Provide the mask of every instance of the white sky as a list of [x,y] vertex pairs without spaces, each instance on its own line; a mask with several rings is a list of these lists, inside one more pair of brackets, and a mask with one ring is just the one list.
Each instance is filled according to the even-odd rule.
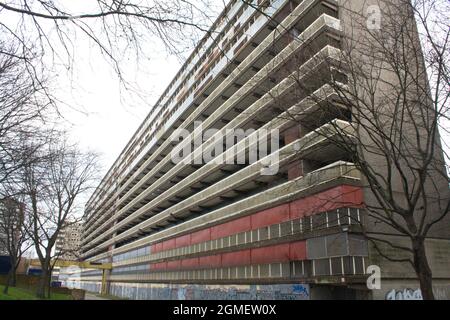
[[[100,54],[97,46],[89,42],[86,36],[77,33],[74,42],[76,46],[74,59],[75,63],[73,70],[67,71],[64,66],[53,66],[59,76],[54,81],[57,87],[55,94],[69,106],[61,106],[61,112],[65,119],[60,125],[68,130],[73,140],[82,146],[100,153],[102,170],[101,177],[106,173],[144,119],[180,68],[184,59],[169,54],[161,42],[156,38],[147,43],[141,44],[144,48],[146,57],[142,56],[138,62],[134,56],[124,58],[122,66],[126,73],[125,78],[134,86],[139,86],[138,92],[146,97],[139,96],[131,91],[126,91],[120,83],[117,75],[105,57]],[[228,1],[218,0],[208,0],[214,3],[208,9],[219,13]],[[184,55],[187,58],[194,48],[192,40],[186,42],[187,49]],[[83,11],[83,5],[73,3],[69,4]]]
[[180,67],[178,59],[166,55],[162,52],[158,52],[155,57],[146,62],[146,69],[152,72],[137,71],[132,77],[140,78],[140,85],[148,95],[145,100],[139,99],[130,92],[126,92],[120,84],[117,76],[111,68],[102,58],[90,57],[91,62],[80,67],[73,79],[65,79],[64,73],[59,83],[61,86],[59,95],[63,96],[70,106],[63,107],[63,115],[66,120],[63,124],[69,131],[74,141],[78,141],[82,147],[94,150],[101,154],[101,163],[105,173],[113,163],[166,87],[170,82]]

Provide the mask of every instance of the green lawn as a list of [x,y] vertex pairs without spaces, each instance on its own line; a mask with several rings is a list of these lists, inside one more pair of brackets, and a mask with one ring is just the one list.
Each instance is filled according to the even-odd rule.
[[[35,290],[31,291],[26,289],[14,287],[10,287],[9,289],[8,296],[3,293],[4,286],[0,284],[0,300],[38,300],[35,295]],[[71,296],[65,294],[53,293],[52,295],[51,293],[51,298],[48,300],[71,300]]]

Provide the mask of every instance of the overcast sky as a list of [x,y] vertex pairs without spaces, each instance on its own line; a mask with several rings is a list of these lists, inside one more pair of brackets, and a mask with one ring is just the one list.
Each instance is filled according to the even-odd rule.
[[[146,56],[141,56],[139,60],[132,56],[123,59],[121,66],[125,72],[125,78],[135,90],[125,90],[116,73],[105,57],[100,54],[97,46],[92,44],[84,35],[74,35],[76,45],[73,69],[67,70],[63,61],[60,66],[57,61],[52,60],[53,67],[58,75],[52,83],[56,88],[55,94],[68,105],[61,105],[64,120],[60,125],[68,130],[73,140],[79,142],[81,146],[99,152],[101,156],[102,176],[106,173],[160,96],[174,77],[184,61],[194,49],[193,39],[186,40],[184,54],[176,56],[170,55],[161,42],[155,38],[147,43],[142,44]],[[210,14],[214,19],[228,1],[216,0],[207,0],[216,4],[208,6],[208,10],[215,14]]]
[[60,87],[60,95],[64,97],[70,106],[63,106],[65,121],[61,124],[68,129],[74,141],[78,141],[82,146],[99,152],[102,157],[101,161],[105,171],[110,167],[164,90],[180,67],[179,59],[169,56],[162,51],[155,52],[155,56],[150,60],[146,61],[145,69],[137,72],[131,71],[129,76],[133,79],[138,77],[140,85],[148,96],[142,98],[131,92],[127,92],[119,82],[117,76],[111,68],[103,59],[90,56],[91,63],[87,63],[76,72],[72,79],[61,76]]

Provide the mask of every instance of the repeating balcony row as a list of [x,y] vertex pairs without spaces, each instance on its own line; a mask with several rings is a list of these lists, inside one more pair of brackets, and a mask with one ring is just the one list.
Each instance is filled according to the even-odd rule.
[[[215,137],[219,134],[223,134],[228,129],[244,127],[246,121],[251,121],[252,115],[263,110],[263,108],[268,108],[273,100],[285,94],[296,82],[300,73],[301,79],[305,78],[313,71],[315,66],[324,59],[332,57],[339,60],[339,52],[332,47],[327,46],[318,53],[306,63],[292,76],[287,78],[274,88],[265,96],[260,99],[249,108],[248,111],[240,115],[227,125],[214,136],[202,145],[206,152],[210,151],[214,146]],[[140,201],[142,202],[144,198],[155,192],[158,188],[162,188],[162,184],[166,183],[175,177],[180,175],[180,173],[187,165],[180,163],[174,167],[158,179],[126,206],[107,221],[94,232],[84,238],[85,244],[94,236],[110,226],[114,220],[125,214],[130,207]],[[299,115],[298,118],[307,115],[307,107],[311,105],[311,101],[306,98],[301,102],[266,124],[260,129],[283,130],[293,119],[290,115]],[[113,227],[116,229],[141,215],[142,211],[151,207],[157,207],[162,200],[166,199],[162,193],[157,198],[141,207],[136,211]],[[180,192],[179,184],[185,182],[192,182],[192,174],[176,184],[175,188]],[[245,144],[252,138],[248,137],[237,146],[237,150],[245,149]],[[325,92],[332,94],[329,89],[318,90],[316,94],[325,94]],[[161,169],[158,166],[148,173],[148,175],[157,173]],[[199,153],[193,150],[193,156]],[[219,170],[219,165],[214,169]],[[312,112],[316,108],[310,108]],[[234,152],[233,147],[230,151]],[[322,22],[325,23],[325,17]],[[223,156],[219,155],[216,158]]]
[[[259,10],[252,7],[254,6],[248,6],[245,11],[246,14],[244,14],[243,6],[241,6],[241,10],[239,10],[234,18],[230,19],[230,21],[235,21],[235,23],[239,25],[243,25],[240,29],[244,28],[243,26],[247,26],[245,30],[247,30],[246,34],[246,38],[250,37],[255,36],[256,32],[261,30],[263,25],[269,21],[271,22],[275,21],[270,17],[276,17],[277,15],[286,4],[286,0],[270,2],[272,1],[264,1],[269,3]],[[233,44],[234,45],[230,46],[231,42],[228,42],[227,48],[222,48],[220,56],[223,57],[216,63],[216,67],[221,67],[219,68],[214,68],[215,73],[210,66],[210,71],[204,74],[202,78],[204,79],[208,78],[209,73],[214,74],[216,77],[220,72],[220,70],[224,69],[226,60],[232,61],[233,55],[235,55],[237,51],[243,51],[241,50],[237,50],[242,43],[237,43],[236,35],[233,39]],[[132,163],[127,165],[126,170],[122,168],[122,171],[125,170],[125,172],[120,174],[117,178],[121,179],[121,175],[125,175],[137,164],[137,160],[141,160],[137,157]],[[164,98],[172,103],[172,105],[177,104],[180,108],[180,103],[175,98],[175,94],[176,96],[180,89],[179,87],[178,90],[169,97]],[[200,85],[197,80],[194,87],[194,83],[185,83],[182,87],[191,86],[193,90],[193,88],[200,86],[201,87],[205,85]],[[216,43],[216,46],[218,46],[217,39],[212,39],[216,33],[213,33],[209,44],[204,44],[207,46],[214,42]],[[212,51],[210,46],[209,50],[205,50],[205,53],[203,57],[198,60],[206,60],[206,56],[208,51]],[[140,154],[147,153],[149,148],[145,147],[139,152]],[[148,116],[145,121],[148,122],[152,119],[154,123],[156,120]],[[144,133],[139,131],[134,136],[138,135],[144,136]],[[163,107],[165,110],[164,115],[170,107]],[[233,29],[237,28],[233,28],[229,22],[227,27]],[[251,17],[250,16],[254,18],[247,20],[252,20],[246,22],[247,18]],[[111,191],[112,185],[107,191],[107,193]],[[172,114],[174,110],[175,112],[175,106],[171,106],[173,107]],[[240,30],[239,34],[243,34],[242,30]],[[239,16],[239,20],[236,19],[238,14]],[[160,102],[165,105],[163,100]],[[250,21],[252,28],[249,26]],[[196,64],[197,68],[200,64]],[[144,127],[144,123],[140,126]],[[226,51],[229,54],[225,54]],[[193,101],[187,101],[191,103]],[[161,103],[157,103],[158,106]],[[143,128],[140,128],[142,132]],[[147,144],[151,146],[151,143]],[[92,205],[88,206],[92,208]],[[237,33],[235,29],[235,34]],[[129,178],[128,176],[125,178]]]
[[[333,143],[333,139],[337,141],[341,137],[345,135],[351,138],[354,133],[352,126],[346,122],[337,120],[332,124],[327,124],[312,132],[304,137],[292,142],[275,153],[268,156],[207,188],[191,197],[163,211],[120,234],[110,241],[109,245],[113,240],[115,242],[144,229],[156,225],[162,221],[175,217],[180,218],[189,214],[189,208],[195,205],[198,205],[214,198],[220,197],[223,193],[238,187],[256,178],[261,175],[261,171],[265,166],[268,157],[272,157],[275,155],[278,160],[275,165],[282,167],[295,158],[304,158],[312,154],[314,150],[319,150],[326,144]],[[116,230],[112,229],[109,233],[107,232],[100,237],[104,238]],[[335,127],[341,128],[341,132],[336,132]],[[299,147],[299,151],[295,150]],[[108,245],[108,240],[105,244]]]
[[[141,174],[141,171],[139,170],[135,172],[125,184],[127,184],[132,181],[138,176]],[[117,194],[120,194],[125,188],[124,184],[119,191],[118,190]],[[266,21],[270,21],[271,20],[264,15],[263,15],[259,17],[268,20]],[[228,68],[234,64],[230,64],[226,67]],[[268,13],[268,17],[270,17],[272,13]],[[209,81],[209,83],[212,83],[214,81]],[[275,13],[279,11],[277,10],[275,10]],[[260,30],[265,29],[261,27]],[[152,143],[149,143],[149,145],[152,145]],[[109,204],[112,200],[108,202]],[[232,58],[230,61],[233,60]],[[216,76],[218,74],[217,72]],[[154,138],[153,140],[155,140]],[[148,151],[150,151],[149,149]]]
[[[278,151],[239,171],[209,187],[169,208],[170,212],[170,216],[177,216],[179,211],[190,207],[197,204],[197,202],[205,202],[209,199],[219,196],[225,192],[258,177],[268,158],[276,156],[279,160],[276,164],[282,166],[289,162],[294,157],[306,157],[308,154],[333,140],[333,136],[346,136],[351,137],[355,134],[353,128],[349,123],[340,120],[336,120],[331,124],[327,124],[282,148]],[[92,245],[119,229],[122,225],[126,225],[129,221],[123,220],[108,231],[104,233],[91,242]],[[155,204],[151,202],[143,207],[148,212],[162,201],[164,201],[164,196],[162,195]],[[183,188],[183,184],[179,185],[178,184],[173,187],[172,193],[180,192]],[[234,159],[235,155],[235,149],[231,149],[225,153],[230,155],[226,159]],[[280,125],[284,124],[288,124],[289,120],[285,119],[278,122]],[[144,213],[141,209],[133,218],[137,218]],[[193,177],[189,176],[190,178],[185,180],[192,183]],[[164,211],[155,216],[163,216]],[[220,168],[221,164],[217,164],[216,170]],[[236,149],[238,150],[242,143],[239,143]],[[126,232],[133,232],[132,228]],[[259,142],[253,139],[254,144]],[[250,148],[250,142],[246,145]],[[244,146],[243,150],[249,149]],[[200,170],[198,172],[211,170]],[[252,141],[251,136],[248,141]],[[338,137],[335,138],[337,142]],[[203,168],[208,169],[208,167]]]
[[[223,82],[220,87],[216,88],[179,127],[185,128],[194,122],[193,121],[201,115],[205,109],[210,104],[215,100],[221,97],[223,91],[233,86],[233,85],[244,72],[249,70],[253,62],[257,60],[268,48],[275,41],[299,20],[305,13],[306,9],[308,9],[317,1],[305,1],[298,6],[290,16],[283,21],[277,29],[272,32],[270,36],[265,39],[240,65],[237,69],[232,72]],[[161,145],[152,155],[140,168],[137,173],[138,174],[156,160],[165,149],[170,146],[170,141],[165,140]],[[131,192],[127,192],[128,196],[122,197],[120,201],[127,199]],[[132,189],[136,191],[136,184]],[[91,227],[88,227],[87,232],[91,230]],[[130,180],[123,186],[126,187]],[[141,179],[140,182],[144,181],[146,179]],[[241,95],[242,91],[238,94]]]
[[[227,281],[264,279],[265,280],[273,278],[281,279],[298,278],[306,278],[313,281],[314,277],[333,276],[347,276],[364,275],[367,264],[367,257],[363,256],[343,256],[323,259],[294,261],[281,263],[261,264],[242,266],[238,266],[219,268],[214,268],[191,270],[162,271],[146,272],[130,274],[115,275],[110,276],[110,281],[117,282],[136,282],[159,281],[177,281],[185,283],[192,281]],[[100,281],[102,277],[90,276],[79,278],[72,278],[68,281]]]
[[[359,187],[344,185],[339,185],[313,195],[316,200],[317,198],[321,201],[308,202],[307,199],[310,199],[311,195],[295,200],[245,216],[237,220],[232,220],[228,222],[194,232],[190,232],[185,235],[174,237],[164,240],[157,241],[129,251],[122,252],[122,249],[114,249],[115,254],[112,257],[112,263],[128,260],[129,263],[133,263],[133,259],[161,251],[199,243],[203,239],[209,235],[210,240],[214,240],[218,238],[237,234],[241,231],[248,231],[259,227],[266,226],[288,220],[294,220],[299,217],[309,216],[313,214],[325,215],[327,225],[331,226],[334,220],[332,210],[333,212],[340,207],[338,220],[344,225],[347,218],[344,218],[347,209],[341,206],[355,206],[355,208],[360,208],[363,202],[361,190]],[[356,216],[353,212],[360,209],[350,209],[352,221],[360,221],[360,214],[358,210]],[[335,199],[334,202],[320,199]],[[261,225],[260,218],[265,222]],[[285,216],[288,212],[290,219]],[[263,219],[270,218],[269,222]],[[223,233],[221,230],[228,230]],[[237,227],[237,229],[231,227],[233,226]],[[323,213],[325,209],[327,212]]]
[[[149,151],[156,141],[154,138],[159,130],[165,126],[170,126],[177,122],[175,118],[188,108],[196,98],[198,98],[206,86],[212,86],[213,81],[218,79],[219,74],[230,67],[229,61],[238,61],[238,54],[244,50],[241,46],[248,38],[254,37],[257,31],[265,30],[262,26],[269,21],[272,22],[276,20],[276,12],[283,13],[282,6],[288,4],[283,0],[273,1],[269,0],[264,0],[267,5],[258,10],[251,6],[247,7],[247,13],[252,12],[253,19],[245,20],[250,14],[243,15],[240,11],[236,14],[240,17],[239,21],[234,18],[230,21],[236,21],[235,23],[242,26],[239,28],[233,28],[231,40],[224,44],[217,43],[215,48],[211,48],[205,51],[211,51],[208,59],[202,66],[195,77],[191,77],[189,81],[183,81],[184,84],[169,97],[166,102],[151,120],[147,119],[147,123],[152,123],[156,126],[156,130],[152,128],[151,132],[143,132],[139,135],[146,138],[141,140],[142,144],[150,139],[151,143],[147,143],[145,149],[136,144],[134,153],[140,155],[135,157],[133,161],[124,165],[125,167],[124,172],[118,176],[119,180],[127,180],[134,171],[136,166],[140,161],[144,160]],[[246,34],[244,35],[244,26],[246,26]]]
[[[355,183],[359,183],[360,179],[360,173],[353,164],[339,161],[327,166],[316,170],[296,179],[288,181],[262,192],[213,211],[204,215],[194,218],[183,223],[160,231],[115,249],[109,253],[105,252],[92,257],[88,260],[95,261],[108,257],[111,254],[117,254],[147,245],[158,241],[204,228],[244,216],[261,209],[273,207],[299,197],[303,194],[307,194],[312,190],[318,191],[327,189],[333,182],[337,184]],[[86,254],[94,253],[93,249]]]
[[145,263],[179,259],[184,257],[211,254],[217,251],[223,251],[223,249],[232,250],[238,248],[254,247],[255,244],[263,246],[265,242],[274,241],[281,243],[285,238],[285,241],[292,241],[292,236],[297,236],[296,239],[305,239],[318,235],[315,231],[331,228],[338,226],[342,226],[359,225],[361,216],[359,208],[340,208],[335,210],[322,212],[309,216],[298,219],[291,220],[223,237],[216,239],[149,254],[121,261],[113,257],[113,267],[125,266]]
[[[195,60],[203,60],[199,57],[196,59],[195,53],[200,51],[202,47],[204,40],[195,50],[188,59],[188,60],[182,68],[178,73],[175,79],[179,78],[182,70],[186,68],[188,64],[192,64],[193,63],[192,67],[196,67],[194,66],[199,63]],[[102,200],[100,196],[102,193],[101,188],[97,188],[87,203],[88,210],[98,204],[98,201]],[[175,87],[180,85],[177,80],[173,80],[169,86],[161,96],[160,100],[155,104],[158,105],[165,99],[170,90],[169,88]],[[235,0],[235,4],[230,5],[235,8],[230,10],[227,14],[232,19],[236,13],[237,7],[241,7],[244,5],[240,1],[236,2]],[[212,33],[209,39],[209,45],[213,44],[216,33]],[[222,27],[218,27],[217,32],[221,32],[225,25],[222,24]],[[105,181],[107,176],[113,174],[112,170],[110,170],[105,177]],[[117,164],[118,161],[123,159],[119,158],[114,165],[115,166],[120,167],[120,164]],[[102,194],[106,194],[112,190],[110,190],[110,188]],[[138,134],[139,130],[135,133],[135,137]],[[249,6],[249,9],[254,9]],[[204,45],[208,46],[207,42]],[[147,118],[151,118],[148,115]],[[141,126],[144,126],[144,122]],[[102,185],[104,182],[102,180]],[[90,217],[87,218],[90,219]]]

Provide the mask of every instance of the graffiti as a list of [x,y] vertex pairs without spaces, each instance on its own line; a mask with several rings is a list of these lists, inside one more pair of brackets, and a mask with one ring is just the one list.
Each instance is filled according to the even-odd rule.
[[[262,285],[189,285],[167,284],[157,284],[145,283],[141,284],[111,283],[110,288],[110,294],[115,296],[139,300],[151,300],[155,299],[162,300],[257,300],[306,300],[310,299],[310,287],[306,284],[284,284]],[[98,292],[100,289],[100,283],[78,282],[67,283],[66,286],[81,288],[89,291]]]
[[301,295],[307,298],[308,296],[309,298],[309,293],[307,289],[304,285],[300,284],[294,284],[292,287],[292,293],[295,294]]
[[415,290],[407,288],[408,289],[398,290],[393,289],[386,294],[386,300],[423,300],[420,288]]
[[180,300],[186,300],[186,289],[182,287],[178,289],[177,294],[177,299]]

